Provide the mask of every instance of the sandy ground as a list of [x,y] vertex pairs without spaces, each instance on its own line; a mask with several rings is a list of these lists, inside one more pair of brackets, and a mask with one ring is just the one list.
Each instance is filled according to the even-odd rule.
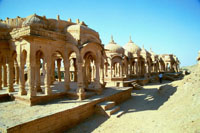
[[12,101],[0,103],[0,127],[5,128],[11,127],[22,123],[26,122],[43,117],[59,112],[76,107],[98,99],[101,98],[117,93],[122,90],[128,88],[118,88],[112,87],[114,88],[110,88],[103,91],[102,95],[96,95],[89,98],[81,101],[73,100],[67,98],[57,99],[50,102],[45,103],[33,106],[31,106],[31,107],[22,103],[18,101]]
[[[191,74],[184,77],[184,79],[170,83],[166,81],[162,84],[156,83],[152,83],[147,85],[141,90],[133,90],[131,98],[122,104],[119,105],[121,109],[125,112],[122,116],[118,118],[113,116],[109,118],[99,115],[95,115],[89,118],[85,121],[72,129],[65,132],[73,133],[82,132],[87,133],[92,132],[96,133],[103,132],[109,133],[112,132],[119,133],[130,132],[147,133],[151,132],[174,133],[200,133],[200,69],[196,66],[193,70]],[[21,120],[20,122],[26,121],[42,117],[44,114],[49,115],[58,111],[64,110],[73,106],[77,106],[84,103],[74,101],[70,101],[66,99],[50,102],[49,104],[39,105],[31,107],[15,102],[16,101],[1,103],[0,106],[0,125],[3,125],[3,123],[8,123],[3,126],[12,126],[16,124]],[[33,118],[29,117],[31,116],[36,116]]]
[[92,132],[97,133],[101,132],[110,133],[124,133],[128,132],[141,133],[161,133],[200,133],[200,71],[196,67],[190,75],[184,77],[184,79],[170,83],[166,83],[162,84],[163,88],[162,86],[159,90],[160,84],[150,84],[146,86],[141,90],[134,90],[132,94],[132,98],[120,105],[121,110],[125,110],[125,114],[118,118],[114,117],[107,118],[99,115],[95,115],[91,117],[84,122],[80,124],[72,129],[65,132],[73,133],[82,132],[87,133]]

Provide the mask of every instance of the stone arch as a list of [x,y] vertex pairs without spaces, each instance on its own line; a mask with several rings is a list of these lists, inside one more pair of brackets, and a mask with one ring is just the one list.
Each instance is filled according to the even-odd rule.
[[[51,79],[51,83],[52,85],[55,80],[56,77],[60,83],[62,79],[63,76],[64,78],[64,72],[62,72],[61,73],[61,68],[66,68],[65,67],[64,63],[65,65],[64,61],[65,63],[65,59],[66,61],[64,54],[61,50],[56,49],[56,50],[53,51],[51,55],[52,59],[52,67],[51,76],[52,74]],[[63,71],[65,70],[62,69],[62,70]],[[55,74],[56,72],[56,76]]]
[[112,72],[114,77],[121,77],[122,75],[122,69],[123,61],[122,63],[123,59],[121,56],[115,55],[116,56],[112,57],[112,62],[111,60],[112,63],[111,64],[113,68],[112,70],[114,71]]
[[[44,57],[45,59],[44,52],[41,50],[37,50],[35,53],[36,63],[35,61],[36,66],[35,71],[35,79],[36,91],[38,92],[42,92],[42,90],[41,85],[44,84]],[[42,71],[41,73],[41,69],[42,67]]]
[[95,80],[97,77],[96,73],[97,69],[96,67],[97,65],[96,55],[92,52],[91,51],[87,51],[87,53],[84,53],[83,58],[83,64],[84,68],[83,70],[83,74],[85,81],[85,85],[87,89],[88,87],[88,85],[95,82]]

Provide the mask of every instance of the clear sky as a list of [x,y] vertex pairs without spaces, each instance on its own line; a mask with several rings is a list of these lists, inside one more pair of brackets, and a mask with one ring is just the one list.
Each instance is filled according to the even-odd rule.
[[27,0],[0,0],[0,19],[4,19],[7,17],[12,18],[16,18],[16,16],[25,17],[35,13],[41,16],[46,15],[47,18],[55,18],[59,14],[61,19],[66,20],[70,17],[74,23],[77,18],[86,23],[91,28],[99,32],[102,43],[106,45],[110,40],[110,36],[113,35],[115,42],[122,46],[129,41],[129,36],[131,35],[134,42],[142,48],[142,44],[148,51],[151,47],[156,54],[169,53],[176,54],[181,62],[181,66],[184,66],[196,64],[196,58],[200,49],[200,0],[97,0]]

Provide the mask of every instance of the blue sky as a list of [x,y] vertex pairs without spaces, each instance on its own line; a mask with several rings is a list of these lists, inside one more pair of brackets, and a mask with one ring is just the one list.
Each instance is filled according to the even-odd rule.
[[156,54],[169,53],[176,54],[181,62],[181,66],[184,66],[196,64],[196,59],[198,52],[200,49],[200,0],[97,0],[33,0],[0,0],[0,19],[4,19],[7,17],[12,18],[16,18],[16,16],[25,17],[35,13],[42,16],[44,15],[48,18],[55,18],[59,14],[61,19],[66,20],[70,17],[74,23],[77,18],[86,23],[91,28],[99,32],[102,43],[106,45],[110,40],[110,36],[113,35],[115,42],[122,46],[129,41],[129,36],[131,35],[134,42],[142,48],[142,44],[148,51],[151,47]]

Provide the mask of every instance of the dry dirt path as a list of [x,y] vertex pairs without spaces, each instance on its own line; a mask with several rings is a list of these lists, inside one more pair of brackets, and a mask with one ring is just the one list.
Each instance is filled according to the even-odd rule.
[[[82,132],[87,133],[91,132],[98,133],[100,132],[105,133],[123,133],[127,132],[142,133],[161,133],[159,132],[166,133],[178,133],[182,133],[187,132],[195,133],[193,132],[200,133],[200,91],[196,89],[199,83],[196,82],[196,86],[194,85],[184,85],[189,82],[184,79],[181,81],[176,81],[172,83],[166,82],[161,85],[169,84],[160,91],[157,90],[160,86],[160,83],[149,84],[145,86],[143,90],[133,90],[132,94],[132,98],[123,103],[119,105],[121,109],[125,111],[125,114],[118,118],[114,117],[108,118],[99,115],[95,115],[91,117],[84,122],[80,124],[74,128],[65,132],[73,133]],[[192,90],[188,90],[191,86]]]

